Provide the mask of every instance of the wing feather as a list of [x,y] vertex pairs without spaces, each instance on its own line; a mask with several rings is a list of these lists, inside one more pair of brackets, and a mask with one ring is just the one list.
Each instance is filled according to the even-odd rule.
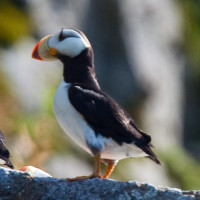
[[69,98],[72,104],[76,109],[84,118],[90,126],[94,129],[96,134],[100,134],[108,138],[110,137],[119,144],[122,145],[123,142],[128,143],[142,144],[146,144],[151,141],[151,137],[138,129],[133,120],[117,103],[104,93],[100,91],[95,91],[87,89],[77,85],[72,85],[69,90]]
[[68,92],[69,97],[70,101],[75,108],[83,117],[87,122],[95,131],[96,135],[100,134],[107,138],[111,138],[121,146],[124,142],[129,144],[133,143],[143,150],[147,154],[149,158],[156,162],[157,164],[161,164],[161,163],[155,154],[151,149],[152,145],[151,143],[151,139],[150,135],[149,135],[138,128],[134,121],[125,110],[118,105],[114,100],[101,91],[96,91],[85,88],[79,85],[74,84],[70,88]]

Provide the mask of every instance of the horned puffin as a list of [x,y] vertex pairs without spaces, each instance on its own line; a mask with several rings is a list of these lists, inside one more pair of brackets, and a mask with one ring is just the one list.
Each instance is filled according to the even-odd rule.
[[[138,128],[134,121],[127,112],[110,97],[102,91],[97,80],[95,72],[93,48],[84,33],[76,29],[62,29],[61,31],[53,35],[49,35],[40,40],[33,49],[32,58],[45,61],[60,60],[63,64],[63,79],[56,91],[53,102],[53,107],[54,113],[59,124],[67,135],[85,150],[85,151],[94,156],[94,170],[92,175],[74,178],[73,180],[77,180],[96,177],[103,178],[108,178],[111,174],[115,166],[119,160],[130,157],[148,157],[159,165],[161,163],[155,154],[151,149],[152,145],[150,136]],[[105,173],[102,177],[101,175],[100,162],[104,162],[107,166]]]
[[5,165],[12,169],[14,168],[14,167],[9,158],[10,156],[10,154],[7,148],[6,149],[5,139],[3,134],[0,130],[0,165]]

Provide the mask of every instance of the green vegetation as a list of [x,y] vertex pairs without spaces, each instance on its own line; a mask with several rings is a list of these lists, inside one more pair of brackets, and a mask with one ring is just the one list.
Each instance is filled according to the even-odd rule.
[[28,15],[29,14],[22,10],[21,10],[17,7],[10,2],[12,1],[1,1],[0,4],[0,45],[6,46],[11,44],[17,40],[20,36],[30,33],[30,23]]
[[161,157],[165,160],[163,160],[165,165],[166,165],[170,177],[178,183],[182,189],[192,190],[193,189],[199,190],[200,186],[200,179],[198,178],[200,173],[200,163],[198,162],[190,155],[185,151],[182,149],[177,147],[176,149],[172,149],[172,150],[163,155],[162,153]]
[[200,2],[197,0],[186,0],[179,2],[181,4],[179,4],[182,9],[183,19],[182,17],[183,22],[184,32],[184,42],[185,52],[189,59],[191,63],[191,66],[194,67],[195,70],[198,75],[199,78],[200,76],[200,58],[199,54],[200,50]]

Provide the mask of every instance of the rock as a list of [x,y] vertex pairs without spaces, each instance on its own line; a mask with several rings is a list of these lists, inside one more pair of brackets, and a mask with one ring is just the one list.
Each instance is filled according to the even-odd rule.
[[149,184],[139,183],[135,181],[125,182],[120,182],[112,180],[93,178],[95,179],[89,179],[82,181],[77,181],[69,182],[64,179],[60,179],[49,177],[32,177],[26,173],[1,167],[0,168],[0,200],[12,200],[10,199],[19,200],[69,200],[99,200],[103,199],[110,200],[112,199],[117,200],[160,200],[166,199],[167,200],[200,200],[200,191],[183,191],[179,189],[156,186]]

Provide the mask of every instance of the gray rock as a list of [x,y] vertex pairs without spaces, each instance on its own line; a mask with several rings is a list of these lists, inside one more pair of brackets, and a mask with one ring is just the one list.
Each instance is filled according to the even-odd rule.
[[163,199],[170,200],[200,200],[200,191],[183,191],[179,189],[156,186],[149,184],[139,183],[135,181],[125,182],[120,182],[112,180],[102,179],[95,178],[82,181],[76,181],[70,182],[63,179],[59,179],[48,177],[40,178],[42,177],[32,177],[26,173],[8,169],[0,167],[0,200],[67,200],[99,200],[103,199],[110,200],[112,199],[117,200],[159,200]]

